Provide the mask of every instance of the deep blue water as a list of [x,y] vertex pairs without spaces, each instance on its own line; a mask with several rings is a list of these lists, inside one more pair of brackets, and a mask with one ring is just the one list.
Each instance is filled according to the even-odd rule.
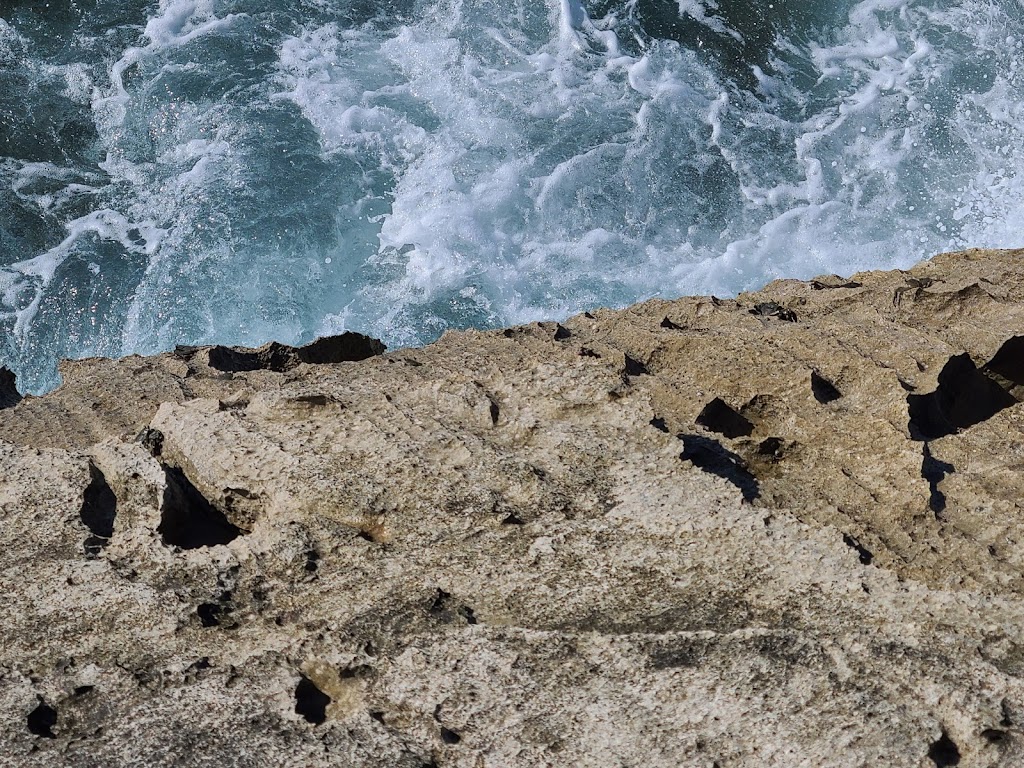
[[939,251],[965,246],[1019,246],[1024,240],[1024,72],[1024,4],[1020,1],[907,0],[730,2],[726,0],[280,0],[97,0],[0,2],[0,362],[17,371],[22,389],[38,392],[55,385],[59,357],[156,352],[179,343],[299,342],[348,328],[379,336],[392,346],[430,342],[448,327],[493,326],[566,315],[592,307],[698,292],[733,293],[777,277],[905,266]]

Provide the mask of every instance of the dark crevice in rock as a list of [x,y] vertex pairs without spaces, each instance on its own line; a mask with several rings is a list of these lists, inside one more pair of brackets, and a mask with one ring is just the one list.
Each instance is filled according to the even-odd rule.
[[672,321],[666,316],[661,322],[660,327],[664,329],[681,331],[686,329],[684,327],[677,324]]
[[715,432],[729,438],[735,438],[749,436],[754,431],[754,424],[722,400],[716,397],[704,407],[696,419],[696,423],[710,431]]
[[305,557],[306,559],[303,567],[306,572],[311,574],[318,572],[319,566],[320,554],[314,549],[307,551]]
[[[232,599],[235,592],[228,586],[234,584],[237,573],[237,567],[233,567],[227,572],[218,575],[218,586],[222,589],[215,602],[206,602],[198,605],[196,612],[202,627],[220,627],[230,630],[238,628],[239,624],[230,618],[233,610]],[[261,601],[254,592],[253,601],[256,605]]]
[[857,552],[860,562],[864,565],[870,565],[874,557],[872,552],[862,545],[858,539],[847,534],[843,534],[843,540],[846,545]]
[[442,726],[440,729],[440,734],[442,742],[449,745],[455,745],[461,742],[462,738],[457,732]]
[[921,477],[929,482],[929,508],[937,516],[946,509],[947,500],[945,495],[939,488],[939,484],[944,480],[946,476],[956,471],[954,465],[937,459],[932,455],[928,444],[924,443]]
[[326,709],[333,699],[322,691],[310,680],[302,675],[295,689],[295,704],[294,711],[308,722],[318,726],[326,721]]
[[429,613],[438,614],[445,610],[450,603],[452,598],[451,594],[441,589],[437,589],[435,594],[428,609]]
[[489,406],[489,413],[492,425],[497,425],[500,417],[500,405],[492,397],[488,396]]
[[624,355],[625,359],[624,371],[626,376],[632,376],[649,375],[650,372],[644,363],[628,355]]
[[381,341],[363,334],[347,332],[342,334],[320,338],[295,350],[298,361],[309,364],[332,364],[344,362],[355,362],[382,354],[386,351],[386,347]]
[[513,525],[520,526],[525,524],[523,520],[518,516],[514,513],[509,513],[501,522],[502,525]]
[[279,372],[285,371],[297,364],[294,354],[294,348],[273,342],[260,350],[250,350],[238,348],[219,346],[212,347],[209,352],[209,365],[214,369],[226,372],[241,372],[259,370],[269,370]]
[[811,385],[812,393],[818,403],[823,404],[828,404],[842,398],[842,393],[832,383],[817,372],[812,370],[811,375]]
[[664,418],[659,417],[655,417],[650,420],[650,425],[656,429],[664,433],[670,433],[666,422]]
[[757,447],[757,453],[761,456],[767,457],[769,460],[776,461],[782,458],[784,454],[784,442],[781,438],[775,437],[768,437],[759,443]]
[[933,762],[937,768],[945,768],[959,765],[961,759],[961,755],[957,746],[948,735],[944,729],[941,737],[930,745],[927,755]]
[[558,323],[554,335],[554,341],[562,341],[570,339],[572,335],[571,331]]
[[5,367],[0,367],[0,410],[12,407],[16,405],[22,400],[22,396],[17,390],[15,374]]
[[934,392],[923,395],[908,395],[909,430],[913,439],[922,441],[936,439],[983,422],[1024,398],[1024,336],[1015,336],[1005,342],[989,363],[979,369],[967,353],[951,357],[938,375],[938,384]]
[[52,729],[57,724],[58,716],[58,711],[41,700],[37,707],[30,712],[26,719],[26,724],[29,731],[34,735],[41,737],[54,739],[56,737]]
[[373,666],[365,664],[359,664],[346,667],[339,672],[340,679],[366,679],[372,677],[375,671]]
[[187,549],[193,549],[229,543],[244,532],[231,523],[221,511],[214,507],[188,479],[180,468],[164,465],[166,484],[163,499],[161,521],[157,529],[166,545]]
[[217,603],[203,603],[198,605],[196,612],[202,627],[215,627],[220,625],[220,616],[224,607]]
[[91,535],[86,537],[83,543],[83,551],[87,559],[92,559],[98,557],[105,546],[109,543],[109,539]]
[[951,357],[940,373],[936,390],[926,395],[908,395],[909,427],[913,440],[932,440],[948,435],[986,420],[1016,402],[1012,396],[975,366],[967,353]]
[[91,534],[85,541],[85,553],[91,557],[95,557],[113,535],[117,508],[117,500],[104,475],[93,463],[89,464],[91,479],[83,494],[83,502],[80,511],[80,518]]
[[989,728],[982,731],[981,735],[989,744],[998,744],[1003,742],[1007,739],[1008,735],[1005,730]]
[[684,449],[680,456],[681,459],[690,461],[697,468],[726,480],[738,488],[746,502],[752,502],[760,496],[759,483],[755,476],[748,471],[741,457],[731,452],[715,440],[699,435],[682,434],[678,437],[683,441]]
[[380,341],[359,333],[347,332],[340,335],[321,338],[305,346],[297,347],[272,342],[257,349],[217,346],[209,349],[209,365],[214,369],[226,372],[241,372],[259,370],[282,372],[289,370],[301,363],[314,364],[330,364],[363,360],[383,353],[387,347]]

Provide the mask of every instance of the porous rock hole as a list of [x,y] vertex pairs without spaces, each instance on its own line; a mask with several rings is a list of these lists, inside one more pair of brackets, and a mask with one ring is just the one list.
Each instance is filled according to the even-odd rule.
[[103,472],[90,463],[90,482],[83,494],[83,500],[79,518],[92,534],[86,539],[85,548],[87,554],[94,555],[104,546],[113,534],[117,508],[117,498],[107,482]]
[[26,719],[26,724],[29,731],[34,735],[46,738],[55,738],[52,728],[56,725],[58,718],[58,714],[56,710],[41,700],[37,707],[30,712]]
[[941,737],[930,745],[927,756],[931,759],[937,768],[947,768],[950,766],[956,766],[960,764],[961,756],[960,752],[956,744],[949,736],[947,732],[943,730]]
[[322,691],[307,677],[301,676],[295,690],[295,712],[314,725],[320,725],[326,721],[326,709],[333,699]]
[[161,521],[157,529],[165,544],[187,550],[229,543],[244,532],[231,523],[222,512],[212,505],[190,481],[180,468],[164,465],[166,484],[162,506]]

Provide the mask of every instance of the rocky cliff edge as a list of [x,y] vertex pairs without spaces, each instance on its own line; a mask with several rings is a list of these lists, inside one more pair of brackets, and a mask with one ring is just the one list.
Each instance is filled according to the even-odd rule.
[[449,333],[430,347],[390,352],[356,333],[299,348],[183,348],[157,357],[65,362],[63,387],[44,397],[19,399],[7,376],[0,381],[0,544],[0,766],[358,766],[400,768],[611,766],[1020,766],[1024,758],[1024,250],[941,255],[908,271],[778,282],[734,300],[692,297],[497,331]]

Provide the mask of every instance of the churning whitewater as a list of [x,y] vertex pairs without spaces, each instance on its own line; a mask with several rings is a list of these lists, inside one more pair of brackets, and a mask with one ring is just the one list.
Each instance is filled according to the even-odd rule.
[[57,384],[56,361],[62,357],[151,353],[181,343],[299,342],[348,328],[375,335],[394,346],[429,342],[449,327],[492,326],[563,316],[597,306],[691,293],[730,294],[777,277],[904,266],[936,252],[966,246],[1020,246],[1024,214],[1024,3],[1019,0],[782,0],[751,2],[720,0],[235,0],[17,0],[0,4],[0,362],[17,372],[22,390],[39,392]]

